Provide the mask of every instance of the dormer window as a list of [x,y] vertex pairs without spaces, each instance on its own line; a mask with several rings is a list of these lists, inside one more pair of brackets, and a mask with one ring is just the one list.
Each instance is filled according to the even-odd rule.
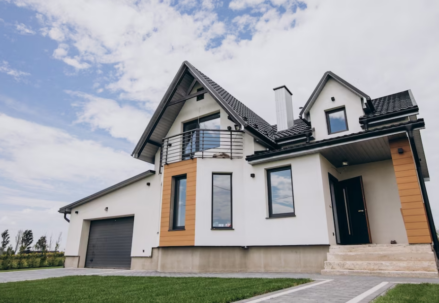
[[333,110],[326,111],[326,115],[328,131],[328,134],[332,134],[340,132],[347,131],[348,129],[345,106],[344,108],[340,108]]

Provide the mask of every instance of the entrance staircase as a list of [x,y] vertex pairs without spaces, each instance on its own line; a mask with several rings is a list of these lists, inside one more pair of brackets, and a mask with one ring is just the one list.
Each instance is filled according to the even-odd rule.
[[430,244],[418,244],[414,245],[404,244],[370,244],[366,245],[343,245],[331,246],[322,273],[324,275],[364,275],[379,276],[402,277],[438,278],[438,269],[435,255]]

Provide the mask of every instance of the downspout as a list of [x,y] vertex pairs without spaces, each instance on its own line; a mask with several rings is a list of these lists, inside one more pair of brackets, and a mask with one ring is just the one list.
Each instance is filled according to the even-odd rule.
[[414,141],[413,132],[413,125],[406,125],[408,136],[414,159],[416,166],[419,182],[420,184],[426,210],[428,221],[433,242],[433,248],[436,253],[436,255],[439,259],[439,242],[432,214],[430,205],[426,188],[424,179],[422,175],[420,162],[416,146]]
[[65,210],[64,214],[64,218],[69,224],[70,222],[70,221],[67,217],[67,213]]

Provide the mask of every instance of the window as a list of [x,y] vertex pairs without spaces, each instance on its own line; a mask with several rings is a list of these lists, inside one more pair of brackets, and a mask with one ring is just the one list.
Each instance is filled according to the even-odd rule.
[[[214,131],[220,129],[220,112],[215,114],[200,118],[196,120],[185,123],[183,127],[184,134],[183,135],[183,159],[190,159],[191,154],[196,152],[218,147],[220,146],[220,133]],[[199,131],[190,132],[191,130],[195,130],[199,129],[201,130]]]
[[279,217],[294,216],[294,202],[292,184],[292,175],[290,167],[285,167],[281,168],[272,169],[267,171],[268,194],[269,206],[269,217]]
[[212,176],[212,229],[232,229],[232,174],[224,173],[214,173]]
[[173,214],[173,218],[172,223],[173,221],[172,229],[174,230],[185,229],[186,200],[186,186],[187,180],[186,176],[180,176],[178,177],[174,177],[174,195]]
[[[199,101],[204,99],[204,94],[201,94],[196,97],[197,99],[195,100]],[[203,91],[205,89],[202,87],[200,88],[199,89],[198,87],[197,92]]]
[[339,109],[328,111],[326,113],[328,132],[330,134],[336,133],[348,130],[348,128],[346,116],[346,111],[344,107]]

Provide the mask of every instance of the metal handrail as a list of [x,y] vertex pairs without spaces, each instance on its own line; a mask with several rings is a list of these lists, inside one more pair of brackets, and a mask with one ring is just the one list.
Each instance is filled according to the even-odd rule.
[[160,168],[164,165],[194,158],[203,158],[234,159],[243,157],[243,131],[239,130],[198,129],[194,129],[171,136],[162,139],[162,145],[160,159]]

